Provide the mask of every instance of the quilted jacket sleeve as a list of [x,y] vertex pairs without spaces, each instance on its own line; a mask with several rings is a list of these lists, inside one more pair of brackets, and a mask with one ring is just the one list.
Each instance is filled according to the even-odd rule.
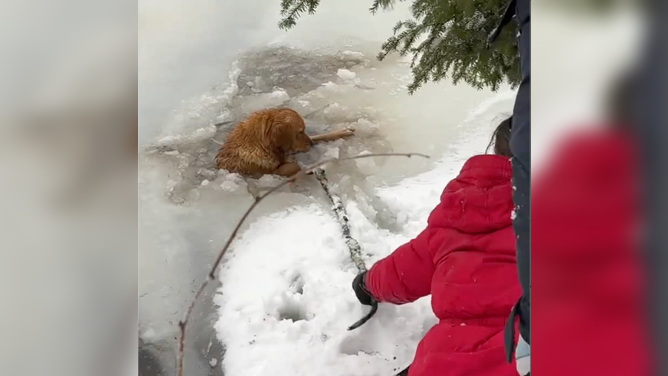
[[396,304],[403,304],[412,302],[431,293],[431,282],[435,267],[433,259],[429,248],[436,231],[428,227],[416,238],[398,248],[391,255],[375,264],[367,274],[365,283],[368,290],[378,301]]

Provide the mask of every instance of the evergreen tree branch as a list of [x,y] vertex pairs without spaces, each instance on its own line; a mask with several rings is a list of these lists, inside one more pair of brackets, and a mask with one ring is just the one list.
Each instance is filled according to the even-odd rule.
[[[427,82],[449,79],[455,84],[462,81],[479,89],[486,87],[496,90],[505,82],[517,87],[520,81],[519,57],[517,53],[516,41],[517,25],[511,22],[499,35],[493,49],[488,48],[487,41],[489,35],[499,22],[507,0],[412,0],[412,18],[397,23],[392,30],[392,34],[382,45],[377,57],[381,61],[394,52],[402,56],[412,55],[411,67],[413,79],[408,88],[410,95]],[[284,18],[279,25],[282,29],[288,29],[294,26],[299,16],[305,12],[314,13],[320,0],[281,0],[281,14]],[[390,9],[398,0],[373,0],[370,10],[373,15],[382,9]]]
[[283,18],[278,25],[280,29],[287,30],[295,26],[296,25],[296,21],[303,13],[314,14],[320,4],[320,0],[281,0],[281,15]]
[[[372,14],[376,14],[380,9],[386,10],[392,8],[396,0],[374,0],[372,5],[370,9],[369,9]],[[403,1],[405,0],[401,0],[399,1]]]

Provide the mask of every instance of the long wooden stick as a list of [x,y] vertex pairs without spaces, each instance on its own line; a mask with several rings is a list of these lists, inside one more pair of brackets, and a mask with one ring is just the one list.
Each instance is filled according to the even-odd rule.
[[[315,170],[315,175],[317,179],[333,205],[332,209],[336,215],[342,231],[346,243],[349,249],[351,259],[358,269],[358,274],[367,271],[361,252],[361,247],[357,241],[351,235],[349,220],[345,207],[340,197],[329,189],[329,183],[324,170],[320,168]],[[371,306],[371,310],[363,317],[348,328],[349,331],[354,330],[363,325],[374,316],[378,309],[378,303],[374,300]]]
[[330,200],[333,206],[332,208],[342,229],[343,236],[349,249],[351,259],[357,268],[359,273],[361,273],[367,270],[362,258],[361,247],[357,241],[351,235],[349,219],[341,198],[330,190],[328,180],[323,169],[319,168],[315,170],[315,176]]

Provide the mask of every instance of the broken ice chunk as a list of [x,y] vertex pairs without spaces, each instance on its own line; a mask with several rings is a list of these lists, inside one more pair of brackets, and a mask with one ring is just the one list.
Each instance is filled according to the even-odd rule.
[[342,79],[348,81],[352,80],[356,77],[356,73],[353,72],[347,69],[339,69],[337,73],[337,76]]

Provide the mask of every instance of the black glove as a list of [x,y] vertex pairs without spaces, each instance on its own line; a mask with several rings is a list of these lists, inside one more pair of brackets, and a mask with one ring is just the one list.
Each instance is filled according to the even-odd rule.
[[352,287],[358,300],[359,300],[361,304],[369,306],[373,305],[376,301],[376,300],[367,289],[365,285],[365,280],[367,272],[362,273],[357,275],[353,281]]

